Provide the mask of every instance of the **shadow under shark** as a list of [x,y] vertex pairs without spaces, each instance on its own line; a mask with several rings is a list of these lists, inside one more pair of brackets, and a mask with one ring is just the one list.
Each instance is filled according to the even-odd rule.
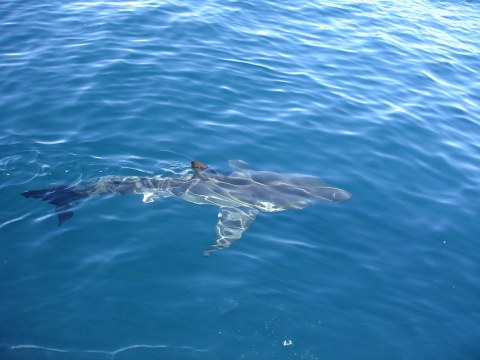
[[56,206],[59,226],[74,215],[72,209],[76,201],[89,197],[113,194],[123,195],[135,193],[142,194],[144,202],[152,202],[157,199],[174,196],[196,204],[216,205],[220,207],[216,229],[216,242],[205,251],[203,256],[208,256],[214,251],[227,248],[247,230],[259,212],[273,212],[291,209],[303,209],[319,202],[341,202],[350,199],[351,195],[344,190],[328,185],[316,177],[308,175],[255,171],[245,162],[238,160],[229,160],[232,173],[225,175],[209,169],[202,162],[192,161],[193,173],[179,177],[106,176],[73,185],[59,185],[44,189],[26,191],[21,194],[27,198],[37,198]]

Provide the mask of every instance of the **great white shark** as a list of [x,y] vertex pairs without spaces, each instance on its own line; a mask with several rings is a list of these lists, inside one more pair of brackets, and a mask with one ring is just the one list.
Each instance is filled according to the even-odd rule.
[[274,212],[292,209],[304,209],[318,202],[340,202],[348,200],[351,196],[347,191],[331,186],[314,176],[309,175],[255,171],[246,163],[240,160],[230,160],[229,165],[232,170],[231,174],[222,174],[210,169],[203,162],[191,161],[192,172],[176,177],[154,176],[150,177],[130,176],[106,176],[72,185],[56,185],[49,188],[26,191],[21,194],[27,198],[37,198],[56,206],[59,226],[72,217],[74,203],[85,198],[113,194],[123,195],[135,193],[143,195],[143,202],[151,202],[157,199],[173,196],[196,204],[220,206],[220,210],[215,231],[216,237],[215,243],[203,252],[206,257],[214,251],[230,247],[233,242],[239,239],[255,219],[259,212]]

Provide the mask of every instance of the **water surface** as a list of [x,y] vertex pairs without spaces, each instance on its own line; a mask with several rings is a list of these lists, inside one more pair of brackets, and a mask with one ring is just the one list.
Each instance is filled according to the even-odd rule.
[[[305,1],[300,4],[265,1],[117,1],[113,2],[71,1],[40,3],[11,0],[1,2],[0,63],[0,194],[3,205],[0,215],[0,358],[11,359],[477,359],[480,355],[479,207],[480,109],[480,5],[473,1]],[[350,201],[337,205],[323,204],[302,211],[262,214],[234,247],[205,259],[201,252],[213,242],[218,209],[170,199],[145,205],[139,196],[111,197],[81,202],[73,219],[58,227],[51,206],[19,196],[22,191],[109,175],[136,175],[169,174],[186,168],[192,159],[228,173],[227,160],[241,158],[258,170],[312,174],[354,194]]]

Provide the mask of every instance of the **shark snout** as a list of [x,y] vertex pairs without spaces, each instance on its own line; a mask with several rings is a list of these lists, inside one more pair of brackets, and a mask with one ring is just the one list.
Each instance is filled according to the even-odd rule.
[[351,194],[346,191],[339,189],[334,189],[336,190],[332,192],[331,195],[332,200],[335,201],[339,202],[348,200],[351,198]]

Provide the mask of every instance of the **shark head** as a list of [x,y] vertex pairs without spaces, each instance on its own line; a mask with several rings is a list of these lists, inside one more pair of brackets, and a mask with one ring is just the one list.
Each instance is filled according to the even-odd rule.
[[346,191],[332,186],[326,183],[317,177],[308,175],[296,174],[284,174],[285,179],[284,182],[288,184],[293,188],[295,188],[298,192],[303,193],[304,197],[308,199],[319,201],[340,202],[349,200],[352,196]]
[[[262,211],[270,212],[288,209],[303,209],[311,206],[318,202],[341,202],[350,199],[351,195],[346,191],[327,184],[317,177],[308,175],[283,173],[276,173],[261,171],[249,171],[246,176],[252,183],[257,185],[260,191],[255,194],[257,199],[262,201],[267,206],[255,206]],[[274,205],[269,206],[270,202]]]

